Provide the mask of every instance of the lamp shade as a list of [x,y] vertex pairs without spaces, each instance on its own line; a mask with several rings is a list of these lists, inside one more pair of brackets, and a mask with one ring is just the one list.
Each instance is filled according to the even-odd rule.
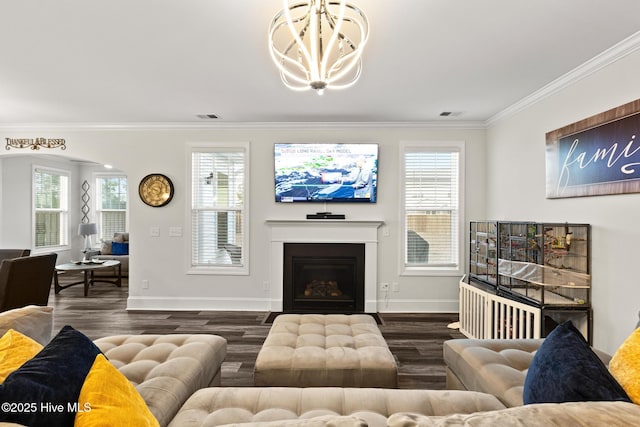
[[97,224],[95,223],[81,223],[78,227],[78,235],[84,236],[85,237],[87,236],[96,235],[98,231],[97,228]]

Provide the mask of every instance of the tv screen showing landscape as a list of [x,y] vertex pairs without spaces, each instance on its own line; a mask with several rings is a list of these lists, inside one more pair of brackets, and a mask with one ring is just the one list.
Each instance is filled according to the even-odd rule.
[[331,144],[279,143],[275,145],[275,202],[291,203],[296,202],[363,202],[376,203],[377,193],[378,144],[354,143]]

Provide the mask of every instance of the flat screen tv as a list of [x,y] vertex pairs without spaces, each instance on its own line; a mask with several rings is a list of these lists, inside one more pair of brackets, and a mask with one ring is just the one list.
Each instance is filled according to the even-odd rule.
[[291,203],[300,202],[353,202],[376,203],[377,196],[378,145],[370,143],[319,143],[315,144],[303,143],[276,143],[274,152],[275,174],[275,202]]

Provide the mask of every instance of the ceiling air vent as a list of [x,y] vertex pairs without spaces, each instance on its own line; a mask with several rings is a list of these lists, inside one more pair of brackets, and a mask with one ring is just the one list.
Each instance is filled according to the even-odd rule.
[[198,118],[207,120],[210,119],[218,119],[219,117],[218,115],[212,114],[198,114],[197,116]]
[[439,114],[442,117],[451,117],[458,116],[462,113],[460,112],[444,111]]

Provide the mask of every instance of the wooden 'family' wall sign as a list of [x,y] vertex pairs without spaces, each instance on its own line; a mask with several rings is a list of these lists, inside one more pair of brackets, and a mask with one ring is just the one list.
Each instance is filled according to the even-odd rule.
[[640,192],[640,99],[550,132],[546,133],[546,197],[551,198],[576,197]]

